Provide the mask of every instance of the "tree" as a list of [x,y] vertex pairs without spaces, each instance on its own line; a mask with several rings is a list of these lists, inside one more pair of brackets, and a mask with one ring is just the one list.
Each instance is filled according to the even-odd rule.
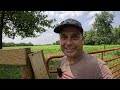
[[56,20],[54,19],[49,19],[48,21],[47,17],[49,17],[43,13],[45,12],[37,11],[4,11],[3,26],[3,33],[10,38],[14,39],[16,35],[17,36],[21,36],[22,38],[29,37],[36,37],[37,35],[37,33],[42,33],[46,31],[45,27],[51,28],[55,27],[51,24]]
[[3,24],[3,20],[4,12],[2,11],[0,11],[0,49],[2,49],[2,32]]
[[120,27],[119,25],[117,29],[117,27],[112,30],[113,34],[112,40],[113,44],[120,44]]
[[[95,23],[94,21],[93,27],[97,32],[97,36],[102,37],[104,37],[104,40],[105,41],[107,41],[105,39],[108,39],[105,37],[108,37],[112,36],[112,28],[113,28],[111,24],[113,23],[113,21],[114,15],[109,13],[110,12],[104,11],[102,12],[100,13],[102,14],[96,14]],[[104,44],[104,50],[105,48],[105,43]]]
[[58,40],[54,43],[52,44],[54,45],[60,45],[60,40]]
[[56,40],[56,45],[60,45],[60,40],[58,40],[57,42]]
[[32,46],[34,45],[30,42],[26,45],[31,46]]
[[102,12],[100,13],[102,14],[96,14],[95,23],[94,21],[93,27],[96,31],[97,30],[98,37],[99,36],[104,36],[102,37],[109,35],[107,34],[111,34],[113,32],[111,31],[113,27],[112,26],[111,24],[113,23],[113,19],[114,15],[109,13],[110,12],[104,11]]
[[95,30],[91,29],[89,31],[85,31],[84,33],[85,43],[83,44],[88,45],[94,45],[95,43],[94,39],[95,35]]

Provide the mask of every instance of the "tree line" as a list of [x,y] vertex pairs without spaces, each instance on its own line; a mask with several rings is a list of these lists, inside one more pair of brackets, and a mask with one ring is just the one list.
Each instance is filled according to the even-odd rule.
[[113,22],[115,15],[111,13],[106,11],[102,11],[101,14],[96,14],[95,21],[93,24],[93,29],[90,30],[84,33],[85,39],[85,44],[88,45],[99,45],[103,44],[105,45],[106,44],[110,44],[108,45],[113,44],[120,44],[120,24],[118,27],[114,28],[113,29],[112,23],[115,23]]
[[111,30],[113,32],[110,34],[105,35],[107,36],[103,36],[104,33],[100,35],[98,35],[97,31],[93,29],[89,30],[90,31],[85,31],[84,34],[85,40],[84,44],[87,45],[99,45],[104,44],[108,45],[113,44],[111,45],[119,44],[120,46],[120,24],[118,27],[114,28]]
[[19,46],[33,46],[33,44],[31,42],[27,43],[19,43],[7,42],[9,43],[2,42],[2,47],[6,47]]

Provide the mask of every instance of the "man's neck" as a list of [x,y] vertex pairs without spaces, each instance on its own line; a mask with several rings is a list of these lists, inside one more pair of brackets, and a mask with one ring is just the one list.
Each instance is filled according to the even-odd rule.
[[83,55],[83,51],[82,51],[79,53],[80,54],[74,57],[67,57],[67,59],[69,63],[69,64],[73,64],[80,61],[82,59]]

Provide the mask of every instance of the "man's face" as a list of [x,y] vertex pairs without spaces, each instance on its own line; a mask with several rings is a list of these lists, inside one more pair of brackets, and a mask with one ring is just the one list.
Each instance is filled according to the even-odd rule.
[[60,43],[61,49],[66,56],[71,57],[75,57],[79,55],[80,55],[81,50],[82,52],[83,46],[83,36],[78,29],[77,29],[73,27],[66,27],[61,31],[60,36]]

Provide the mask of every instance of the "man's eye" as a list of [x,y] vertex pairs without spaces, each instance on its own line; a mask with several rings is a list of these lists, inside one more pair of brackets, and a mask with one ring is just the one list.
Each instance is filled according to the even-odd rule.
[[66,39],[66,37],[61,37],[61,39]]
[[73,40],[78,40],[80,38],[78,37],[73,37]]

